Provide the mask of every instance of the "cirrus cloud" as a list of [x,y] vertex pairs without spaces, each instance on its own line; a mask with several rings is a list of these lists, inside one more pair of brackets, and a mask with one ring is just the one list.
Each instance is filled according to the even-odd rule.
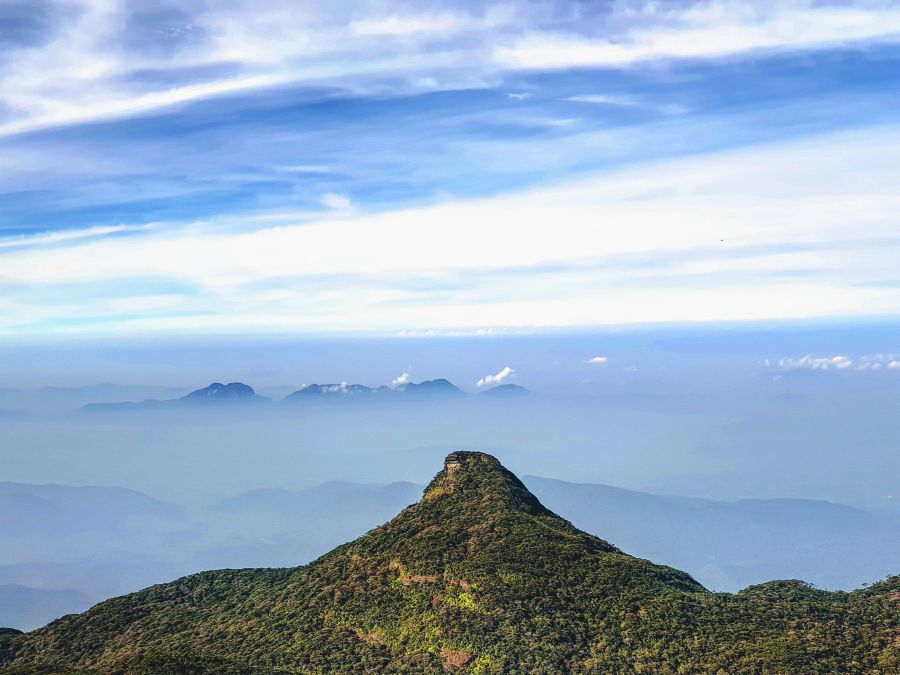
[[[562,69],[576,67],[625,67],[645,60],[714,58],[763,50],[792,50],[847,43],[896,42],[900,29],[900,9],[888,2],[860,0],[842,6],[810,0],[780,0],[762,3],[688,1],[668,8],[652,0],[636,0],[586,9],[582,2],[526,3],[520,7],[498,0],[467,6],[445,0],[422,5],[410,0],[385,0],[360,7],[344,3],[301,3],[279,0],[262,3],[186,3],[153,19],[140,5],[126,0],[69,0],[52,26],[29,20],[19,21],[10,29],[0,68],[0,112],[0,137],[44,128],[147,114],[152,111],[239,92],[258,92],[282,86],[340,86],[352,91],[396,89],[449,90],[465,86],[481,87],[519,69]],[[33,15],[44,10],[36,2]]]
[[[900,310],[900,287],[870,282],[895,276],[898,248],[895,215],[900,207],[896,186],[900,139],[885,130],[874,129],[672,160],[488,198],[451,201],[378,213],[350,210],[312,221],[308,214],[281,213],[251,232],[239,229],[228,219],[189,223],[179,230],[159,224],[141,231],[86,230],[19,245],[20,237],[0,239],[0,286],[7,289],[0,304],[0,329],[15,332],[157,330],[282,330],[392,333],[417,325],[410,336],[651,322],[741,320],[898,314]],[[155,315],[122,313],[135,280],[164,279],[172,287],[196,289],[190,294],[162,296]],[[92,290],[101,286],[117,291],[117,302]],[[404,256],[396,255],[396,242],[403,242]],[[65,289],[65,302],[50,301]]]

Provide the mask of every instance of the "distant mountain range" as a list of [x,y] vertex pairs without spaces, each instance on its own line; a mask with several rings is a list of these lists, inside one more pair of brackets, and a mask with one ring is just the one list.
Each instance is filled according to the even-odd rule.
[[342,399],[346,398],[374,400],[374,397],[384,398],[389,397],[417,397],[458,398],[466,396],[465,392],[444,378],[415,383],[411,382],[396,387],[382,386],[375,388],[357,384],[316,384],[306,385],[297,391],[287,396],[284,400],[292,402],[314,399]]
[[497,673],[511,672],[738,673],[899,672],[900,648],[897,642],[900,576],[848,593],[829,593],[799,581],[771,581],[733,594],[711,593],[687,573],[633,556],[553,513],[493,456],[474,452],[453,452],[418,501],[386,523],[304,566],[278,569],[227,569],[196,574],[108,601],[24,635],[6,630],[0,638],[0,672],[8,664],[10,673],[245,674],[348,672]]
[[866,579],[875,579],[900,569],[900,517],[820,500],[800,499],[746,499],[730,501],[657,495],[598,484],[580,484],[526,475],[523,480],[546,505],[589,532],[601,532],[613,542],[635,554],[686,570],[706,585],[731,592],[769,578],[802,578],[825,588],[851,588]]
[[58,485],[34,485],[5,482],[0,482],[0,537],[28,536],[53,536],[73,532],[106,531],[127,526],[130,520],[136,518],[147,519],[176,520],[183,515],[180,508],[154,499],[138,491],[122,488],[98,487],[74,487]]
[[[434,379],[418,383],[410,382],[394,387],[385,386],[371,387],[359,384],[338,383],[306,385],[285,397],[280,401],[287,404],[297,403],[351,401],[358,402],[462,399],[471,396],[446,379]],[[91,412],[122,410],[148,410],[182,408],[187,406],[206,405],[215,406],[254,403],[273,402],[269,398],[258,395],[251,386],[238,382],[224,384],[216,382],[176,399],[161,400],[155,399],[86,404],[82,409]],[[531,393],[519,385],[503,384],[480,392],[476,395],[492,398],[520,397]]]
[[93,385],[73,387],[44,387],[36,389],[25,389],[0,387],[0,410],[5,410],[9,416],[26,412],[62,412],[78,408],[93,402],[155,399],[162,400],[182,395],[185,390],[173,387],[126,385],[105,383]]

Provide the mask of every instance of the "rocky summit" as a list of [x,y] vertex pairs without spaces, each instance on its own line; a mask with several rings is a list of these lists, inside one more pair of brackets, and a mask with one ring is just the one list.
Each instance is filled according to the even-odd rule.
[[895,577],[851,593],[821,591],[798,581],[769,582],[734,595],[709,592],[686,573],[631,556],[552,513],[493,456],[474,452],[453,452],[417,502],[383,525],[305,566],[287,569],[219,570],[198,574],[101,603],[83,614],[67,616],[29,634],[10,632],[0,638],[0,673],[321,673],[325,672],[464,673],[846,673],[900,673],[900,579]]

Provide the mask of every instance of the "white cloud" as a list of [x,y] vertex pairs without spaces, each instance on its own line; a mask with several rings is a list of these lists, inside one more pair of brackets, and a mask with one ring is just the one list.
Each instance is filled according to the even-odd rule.
[[[452,89],[496,79],[506,70],[630,65],[645,60],[728,56],[760,49],[797,49],[857,41],[896,41],[900,32],[900,8],[889,2],[866,1],[844,5],[806,0],[784,0],[754,3],[719,0],[668,7],[654,0],[613,3],[611,12],[593,18],[575,3],[560,3],[551,9],[541,3],[515,5],[501,1],[483,3],[475,12],[453,3],[430,3],[427,12],[419,4],[390,0],[354,7],[352,22],[345,3],[298,3],[291,0],[271,0],[265,3],[184,3],[183,43],[176,48],[142,53],[122,47],[133,43],[132,3],[127,0],[70,0],[64,4],[69,11],[44,46],[5,52],[0,78],[0,104],[12,113],[0,126],[0,136],[52,126],[129,116],[225,94],[292,84],[331,85],[366,91],[382,86]],[[238,65],[234,72],[212,74],[198,81],[157,84],[138,94],[128,83],[130,75],[139,70],[194,70],[226,63]]]
[[402,16],[394,15],[383,18],[368,19],[351,23],[349,28],[352,33],[369,36],[405,36],[417,34],[438,33],[453,31],[466,23],[460,16],[447,13],[431,15],[412,15]]
[[[122,47],[133,42],[132,4],[125,0],[70,0],[68,18],[48,34],[49,42],[40,48],[6,51],[0,75],[0,104],[13,114],[0,125],[0,136],[52,126],[127,116],[239,91],[297,83],[347,82],[351,78],[400,77],[440,67],[447,59],[447,50],[430,49],[432,41],[446,41],[463,31],[490,30],[495,12],[476,17],[447,11],[435,14],[396,14],[372,8],[354,12],[357,22],[348,21],[346,7],[276,0],[251,8],[232,3],[208,3],[201,8],[184,3],[185,40],[176,50],[138,51]],[[231,74],[213,73],[200,81],[154,85],[149,91],[136,93],[127,76],[138,70],[196,70],[225,63],[238,65]]]
[[572,102],[599,105],[650,109],[670,115],[686,113],[688,109],[686,107],[676,104],[651,104],[634,97],[618,95],[590,94],[585,94],[567,97],[565,100]]
[[317,174],[330,173],[331,169],[326,165],[289,165],[285,166],[279,167],[280,171],[287,173],[310,174],[308,173]]
[[150,229],[153,225],[115,225],[111,226],[97,226],[79,230],[66,230],[40,233],[35,235],[0,238],[0,249],[7,249],[31,246],[43,246],[75,241],[81,239],[87,239]]
[[424,330],[408,329],[402,330],[395,333],[396,337],[417,338],[448,337],[484,337],[504,335],[530,335],[535,333],[534,329],[487,328],[468,328],[466,329],[435,330],[433,329]]
[[505,380],[516,372],[515,370],[507,366],[502,369],[497,373],[492,375],[487,375],[477,381],[476,386],[480,388],[487,386],[492,386],[501,384]]
[[322,204],[331,209],[338,210],[346,210],[352,208],[352,202],[350,198],[345,195],[334,193],[327,193],[321,197]]
[[807,355],[799,358],[782,358],[778,363],[779,367],[786,369],[797,369],[828,370],[835,369],[840,370],[852,368],[854,364],[853,360],[846,356],[840,355],[835,356],[815,357],[811,355]]
[[608,363],[608,357],[602,356],[596,356],[589,359],[589,363],[594,364],[604,364]]
[[451,337],[473,337],[471,336],[479,337],[496,335],[501,334],[509,334],[510,331],[499,330],[491,328],[476,328],[478,329],[458,330],[447,331],[444,335]]
[[407,338],[437,337],[438,333],[431,329],[427,330],[406,329],[396,332],[396,337]]
[[900,9],[882,4],[857,7],[846,7],[818,4],[810,0],[757,3],[740,3],[717,0],[657,14],[655,2],[640,5],[646,10],[634,28],[624,33],[589,38],[560,33],[531,33],[495,49],[495,58],[505,67],[529,69],[549,69],[594,66],[621,66],[652,59],[715,57],[761,49],[798,49],[863,40],[881,39],[895,41],[900,30]]
[[[72,241],[46,241],[44,245],[0,247],[0,283],[38,288],[96,282],[115,287],[127,298],[130,278],[165,279],[198,291],[171,301],[171,308],[195,313],[117,320],[103,297],[70,295],[56,306],[17,294],[0,305],[0,329],[27,331],[89,315],[104,319],[94,330],[279,330],[395,332],[414,325],[408,336],[650,322],[714,321],[900,314],[900,289],[871,283],[896,277],[898,195],[895,178],[900,167],[900,140],[890,128],[864,131],[663,162],[554,186],[491,197],[374,214],[340,210],[309,223],[309,214],[281,214],[256,232],[236,231],[233,217],[178,228],[156,227],[128,236],[99,236],[93,230],[71,231]],[[422,290],[424,281],[447,291]],[[402,242],[404,256],[396,255],[397,242]]]
[[574,102],[604,105],[625,106],[637,106],[641,104],[634,97],[593,94],[587,94],[585,95],[579,95],[568,97],[564,100]]
[[[819,356],[807,355],[798,358],[786,357],[779,360],[776,365],[781,369],[790,370],[802,369],[826,371],[832,370],[878,371],[884,368],[893,369],[899,368],[900,364],[893,355],[877,354],[852,357],[844,355],[826,356]],[[767,360],[766,365],[771,365]]]
[[411,377],[409,373],[404,372],[400,375],[392,380],[391,385],[392,388],[398,388],[410,383],[411,381]]
[[568,118],[554,118],[542,120],[540,123],[547,127],[556,128],[560,128],[572,126],[573,124],[577,123],[578,119]]

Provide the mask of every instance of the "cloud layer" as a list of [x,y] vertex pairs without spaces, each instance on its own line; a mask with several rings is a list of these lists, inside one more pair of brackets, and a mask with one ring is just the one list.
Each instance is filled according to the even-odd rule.
[[337,85],[360,89],[393,79],[393,86],[430,90],[485,84],[507,71],[627,65],[650,60],[718,57],[758,50],[794,50],[872,41],[894,41],[900,31],[900,9],[891,2],[866,0],[838,5],[801,0],[755,3],[730,1],[661,3],[646,1],[586,4],[577,2],[525,3],[515,8],[504,2],[466,3],[378,0],[362,8],[353,2],[305,3],[276,0],[252,7],[236,2],[178,3],[114,0],[39,1],[5,6],[4,66],[0,72],[0,101],[7,114],[0,124],[0,134],[12,134],[59,125],[137,114],[226,94],[297,84]]
[[0,75],[0,329],[4,334],[253,331],[368,332],[411,335],[471,334],[626,323],[897,315],[900,310],[896,178],[900,168],[900,51],[896,3],[721,2],[524,3],[513,11],[507,3],[396,2],[310,4],[275,1],[253,9],[243,4],[45,0],[3,5]]
[[598,178],[491,198],[237,232],[205,223],[179,232],[151,229],[127,236],[85,237],[4,249],[0,283],[9,290],[0,302],[0,324],[7,330],[40,327],[44,321],[71,319],[81,329],[87,317],[134,327],[230,329],[236,327],[314,330],[409,330],[590,325],[653,321],[758,319],[895,313],[900,289],[885,281],[896,277],[897,236],[894,218],[900,204],[893,182],[897,169],[890,158],[900,156],[900,140],[891,145],[878,134],[822,137],[811,141],[668,162]]

